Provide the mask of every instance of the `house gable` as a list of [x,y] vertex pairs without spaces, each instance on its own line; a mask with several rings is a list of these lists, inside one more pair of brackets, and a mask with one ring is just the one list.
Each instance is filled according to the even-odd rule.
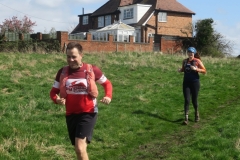
[[[93,27],[92,26],[91,20],[90,16],[91,18],[91,13],[87,13],[89,14],[78,15],[79,19],[79,24],[75,27],[71,33],[71,34],[78,33],[80,32],[78,31],[84,32],[88,32],[89,28]],[[85,20],[84,17],[87,17]]]
[[[106,3],[91,14],[88,26],[84,26],[80,24],[74,29],[74,32],[81,32],[84,28],[84,31],[91,29],[100,29],[108,25],[105,21],[106,21],[105,17],[110,17],[111,25],[115,21],[121,20],[124,23],[132,26],[138,29],[142,29],[142,37],[146,37],[143,39],[147,39],[148,32],[151,27],[151,33],[163,35],[183,36],[181,30],[192,22],[192,17],[195,13],[190,10],[175,0],[110,0],[106,2]],[[159,12],[165,12],[167,16],[167,20],[162,22],[158,22],[158,16]],[[98,22],[102,19],[102,23]]]
[[[93,13],[91,16],[94,17],[107,15],[111,15],[113,16],[112,21],[121,19],[121,21],[127,24],[136,25],[141,25],[146,22],[146,21],[155,9],[157,11],[173,12],[184,13],[192,15],[196,14],[175,0],[110,0],[107,2]],[[133,19],[124,19],[124,9],[128,9],[129,8],[133,8],[134,16],[133,14]],[[95,19],[95,23],[96,25],[96,20]],[[97,26],[95,25],[94,25],[95,28]]]
[[[120,14],[119,16],[119,20],[120,18],[122,22],[127,24],[138,23],[139,20],[144,16],[151,6],[151,5],[134,4],[133,5],[123,6],[124,7],[119,7]],[[128,12],[132,12],[130,11],[134,12],[131,14],[133,14],[132,17],[127,17]]]
[[183,13],[167,12],[167,21],[165,22],[158,22],[158,13],[153,14],[148,20],[144,26],[146,27],[146,32],[149,33],[154,33],[158,35],[162,35],[175,36],[185,37],[187,36],[191,37],[192,35],[191,31],[186,28],[192,23],[192,19],[191,15]]
[[156,8],[154,9],[158,10],[170,12],[177,12],[182,13],[193,14],[193,15],[196,14],[178,2],[176,1],[178,0],[157,0],[156,3]]

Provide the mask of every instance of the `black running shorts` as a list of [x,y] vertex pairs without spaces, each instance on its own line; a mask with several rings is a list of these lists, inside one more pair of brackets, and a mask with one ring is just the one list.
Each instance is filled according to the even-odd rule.
[[90,143],[91,139],[92,139],[93,131],[96,121],[97,117],[97,113],[83,113],[79,114],[75,114],[69,115],[66,116],[66,120],[69,137],[71,141],[72,145],[75,145],[75,137],[78,138],[84,139],[86,136],[87,140],[87,143]]

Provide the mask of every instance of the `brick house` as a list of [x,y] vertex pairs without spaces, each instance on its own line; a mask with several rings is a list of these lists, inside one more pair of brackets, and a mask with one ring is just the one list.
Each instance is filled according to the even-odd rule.
[[175,51],[180,49],[179,44],[179,39],[187,36],[182,32],[188,33],[188,36],[192,36],[188,29],[187,31],[187,26],[192,23],[192,17],[195,13],[190,10],[181,4],[176,0],[109,0],[94,12],[89,14],[78,15],[79,19],[79,23],[71,33],[72,34],[87,32],[90,30],[95,30],[100,29],[112,24],[116,21],[119,21],[135,28],[136,31],[134,37],[139,42],[148,42],[150,36],[154,36],[154,42],[155,50],[166,52],[170,49]]

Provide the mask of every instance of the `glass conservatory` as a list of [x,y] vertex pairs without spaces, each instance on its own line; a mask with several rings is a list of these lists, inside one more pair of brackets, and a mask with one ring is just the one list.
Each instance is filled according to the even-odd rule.
[[108,34],[109,34],[113,35],[114,39],[114,41],[125,42],[129,42],[129,35],[133,35],[134,36],[133,41],[136,42],[140,42],[140,30],[137,30],[133,27],[123,23],[121,21],[117,21],[112,24],[98,30],[89,30],[92,36],[92,40],[96,40],[107,41],[108,39]]

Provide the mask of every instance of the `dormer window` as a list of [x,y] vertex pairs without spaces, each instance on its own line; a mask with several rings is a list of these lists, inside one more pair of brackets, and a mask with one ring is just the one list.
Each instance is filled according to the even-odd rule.
[[82,23],[84,25],[88,24],[88,16],[83,16]]
[[158,21],[161,22],[167,22],[167,13],[165,12],[159,12],[158,15]]
[[111,15],[106,15],[105,18],[105,26],[111,25]]
[[99,18],[98,16],[98,27],[104,27],[104,16],[100,16]]
[[131,9],[125,9],[124,12],[124,19],[132,19],[133,17],[133,8],[129,8]]

